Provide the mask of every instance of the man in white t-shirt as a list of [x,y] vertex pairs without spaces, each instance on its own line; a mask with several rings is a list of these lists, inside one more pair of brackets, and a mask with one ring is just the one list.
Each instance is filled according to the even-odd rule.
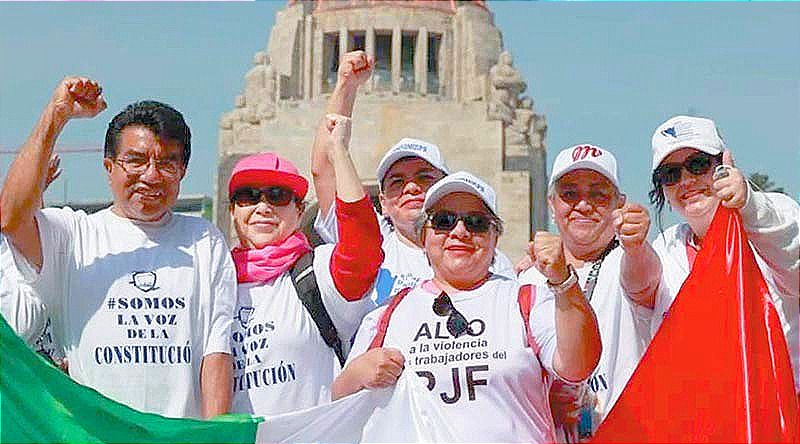
[[235,271],[223,235],[203,219],[171,213],[191,153],[190,132],[181,114],[167,105],[153,101],[138,102],[127,107],[110,122],[106,136],[104,163],[113,196],[113,206],[91,215],[68,208],[38,210],[47,167],[57,136],[71,119],[95,116],[106,108],[100,86],[89,78],[69,77],[60,82],[8,174],[0,199],[3,233],[11,240],[18,269],[41,295],[46,314],[52,319],[53,337],[68,357],[70,375],[78,382],[94,388],[102,394],[139,410],[175,417],[210,417],[230,410],[232,369],[229,340],[235,294]]
[[[379,198],[383,214],[378,216],[383,238],[384,261],[380,269],[373,298],[380,305],[403,288],[412,287],[422,280],[431,278],[434,274],[414,234],[414,223],[419,216],[426,191],[449,172],[439,149],[435,144],[411,138],[404,138],[387,151],[378,166],[376,175],[380,190]],[[315,229],[326,243],[335,243],[337,239],[333,194],[335,175],[322,147],[324,125],[320,125],[312,154],[312,172],[319,205],[319,212],[314,224]],[[364,51],[354,51],[344,55],[340,64],[336,86],[327,104],[327,112],[348,116],[352,115],[358,88],[370,77],[374,66],[374,60],[369,59]],[[512,265],[506,256],[497,250],[491,272],[511,278],[515,277]]]
[[[559,438],[571,442],[590,436],[611,409],[636,367],[649,342],[649,323],[660,274],[660,262],[646,239],[649,227],[649,215],[642,205],[626,202],[625,195],[620,192],[616,159],[609,150],[584,143],[561,151],[554,162],[549,183],[548,203],[564,244],[567,261],[577,271],[580,285],[596,314],[603,346],[600,362],[585,386],[570,386],[556,382],[551,394],[556,425],[560,427]],[[532,266],[518,277],[522,284],[544,284],[545,278]],[[633,274],[647,283],[633,289],[629,283]]]

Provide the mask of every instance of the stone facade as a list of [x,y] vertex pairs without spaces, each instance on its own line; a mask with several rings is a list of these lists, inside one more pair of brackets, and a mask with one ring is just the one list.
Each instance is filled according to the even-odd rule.
[[363,49],[378,59],[375,73],[357,99],[351,148],[360,175],[372,191],[376,190],[375,168],[385,151],[402,137],[420,138],[440,145],[451,171],[468,170],[487,180],[498,192],[499,211],[507,226],[499,246],[514,260],[521,256],[532,231],[547,228],[545,152],[546,120],[534,111],[532,98],[520,96],[528,87],[508,53],[502,52],[502,37],[485,2],[436,1],[323,0],[315,1],[290,1],[278,14],[265,52],[258,52],[245,75],[243,93],[235,98],[235,107],[220,118],[219,149],[220,158],[215,215],[219,226],[230,233],[226,185],[232,167],[241,156],[271,149],[294,161],[301,171],[310,172],[310,148],[330,90],[334,86],[338,55],[354,49]]

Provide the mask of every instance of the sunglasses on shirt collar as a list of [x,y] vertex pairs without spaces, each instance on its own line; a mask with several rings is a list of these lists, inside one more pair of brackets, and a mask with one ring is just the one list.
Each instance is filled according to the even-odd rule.
[[457,338],[465,334],[475,336],[476,334],[466,317],[455,308],[449,296],[445,292],[441,292],[439,296],[433,302],[432,308],[435,314],[439,316],[448,316],[446,327],[452,337]]
[[455,228],[459,221],[463,222],[466,229],[473,233],[485,233],[489,231],[490,226],[498,224],[495,217],[489,214],[479,212],[459,213],[444,210],[428,213],[428,220],[433,229],[439,231],[450,231]]
[[274,206],[285,206],[297,199],[295,194],[287,188],[275,186],[262,188],[246,187],[235,190],[231,197],[231,202],[240,207],[257,205],[259,202],[264,201]]
[[683,169],[696,176],[705,175],[713,166],[721,163],[722,156],[721,154],[714,156],[703,152],[699,152],[688,157],[682,162],[661,163],[653,172],[653,182],[660,186],[672,186],[678,183],[681,179],[681,174]]

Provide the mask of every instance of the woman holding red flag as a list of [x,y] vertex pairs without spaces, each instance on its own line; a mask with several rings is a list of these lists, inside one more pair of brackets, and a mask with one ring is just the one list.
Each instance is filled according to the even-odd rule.
[[651,201],[656,207],[660,227],[660,216],[666,201],[685,221],[662,231],[653,244],[662,261],[663,281],[656,298],[652,324],[652,333],[657,331],[689,273],[719,204],[739,211],[758,265],[766,282],[785,334],[794,372],[796,390],[800,393],[800,333],[798,329],[798,301],[800,297],[800,236],[798,227],[800,208],[795,201],[782,193],[768,193],[751,189],[743,173],[734,166],[732,154],[726,147],[712,120],[698,117],[676,116],[661,124],[655,131],[652,138],[652,180]]

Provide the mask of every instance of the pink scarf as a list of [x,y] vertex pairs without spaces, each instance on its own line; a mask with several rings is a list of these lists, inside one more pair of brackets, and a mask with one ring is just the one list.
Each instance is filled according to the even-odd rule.
[[296,232],[278,245],[268,245],[260,249],[236,247],[232,251],[232,256],[236,267],[238,283],[259,282],[268,282],[279,276],[291,268],[300,257],[311,250],[311,245],[305,235],[300,232]]

